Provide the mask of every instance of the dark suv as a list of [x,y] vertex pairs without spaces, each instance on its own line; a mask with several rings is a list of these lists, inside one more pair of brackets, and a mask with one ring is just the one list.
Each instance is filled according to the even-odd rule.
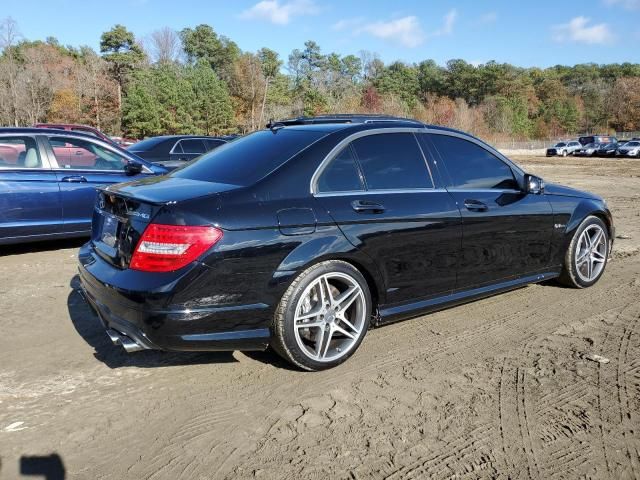
[[94,214],[92,239],[78,253],[81,284],[88,300],[99,314],[113,342],[130,351],[145,349],[184,350],[246,350],[272,348],[302,369],[315,370],[336,366],[355,352],[369,328],[555,277],[568,285],[581,288],[593,285],[603,274],[614,235],[612,217],[604,201],[596,195],[557,185],[545,185],[487,144],[463,132],[398,118],[361,116],[286,119],[226,145],[167,175],[108,187],[101,191]]

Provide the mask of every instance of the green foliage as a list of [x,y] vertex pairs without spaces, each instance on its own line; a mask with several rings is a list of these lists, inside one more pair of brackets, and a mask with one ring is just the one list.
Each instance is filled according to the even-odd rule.
[[207,62],[216,72],[221,73],[227,70],[230,66],[239,56],[241,52],[236,43],[224,36],[219,36],[210,25],[201,24],[193,28],[186,28],[181,31],[180,35],[188,61],[193,64],[201,60]]
[[127,133],[136,137],[141,137],[164,134],[215,134],[227,132],[230,128],[233,117],[231,102],[225,85],[204,61],[192,66],[179,66],[167,64],[158,65],[146,70],[137,71],[132,79],[123,107],[123,126]]

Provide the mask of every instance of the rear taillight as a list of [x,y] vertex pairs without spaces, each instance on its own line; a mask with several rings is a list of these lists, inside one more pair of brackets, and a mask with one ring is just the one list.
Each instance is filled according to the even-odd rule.
[[130,269],[151,272],[165,272],[172,271],[182,268],[196,259],[219,241],[223,235],[222,230],[209,226],[183,226],[156,224],[151,223],[147,226],[135,250],[130,263]]

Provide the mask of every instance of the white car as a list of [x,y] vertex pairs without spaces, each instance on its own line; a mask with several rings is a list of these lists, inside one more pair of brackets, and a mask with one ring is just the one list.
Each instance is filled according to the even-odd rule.
[[578,141],[570,141],[568,142],[560,142],[550,148],[546,150],[546,156],[556,156],[556,155],[565,157],[572,154],[582,146]]
[[617,156],[628,157],[640,157],[640,141],[636,141],[632,140],[619,147],[617,151]]

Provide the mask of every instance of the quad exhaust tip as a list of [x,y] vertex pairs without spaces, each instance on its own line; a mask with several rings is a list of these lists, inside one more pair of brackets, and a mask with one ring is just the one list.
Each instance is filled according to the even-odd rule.
[[106,332],[109,337],[114,345],[121,345],[125,350],[128,353],[144,350],[145,348],[137,343],[129,337],[115,330],[111,329],[107,329]]

